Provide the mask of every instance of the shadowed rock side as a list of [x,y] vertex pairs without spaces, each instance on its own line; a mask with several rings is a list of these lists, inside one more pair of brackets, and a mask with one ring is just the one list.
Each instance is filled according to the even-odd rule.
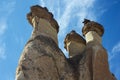
[[26,44],[24,49],[19,60],[18,66],[16,72],[16,80],[116,80],[114,76],[110,73],[109,69],[107,53],[103,46],[102,45],[102,38],[101,38],[104,32],[104,28],[99,24],[93,21],[92,21],[85,19],[84,24],[84,26],[82,30],[83,34],[85,37],[85,39],[77,33],[75,31],[71,31],[66,37],[64,42],[66,50],[69,52],[69,58],[66,58],[61,50],[59,49],[58,44],[58,40],[57,36],[59,29],[59,27],[56,21],[53,17],[52,13],[51,13],[45,8],[44,8],[37,5],[31,7],[31,12],[27,14],[27,18],[29,22],[33,27],[32,35],[31,36],[29,40]]

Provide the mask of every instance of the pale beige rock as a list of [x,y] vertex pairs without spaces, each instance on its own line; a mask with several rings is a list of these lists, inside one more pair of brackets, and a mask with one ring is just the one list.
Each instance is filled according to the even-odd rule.
[[[72,79],[73,75],[72,70],[68,65],[67,61],[64,56],[62,52],[61,51],[54,42],[50,39],[46,37],[42,36],[39,36],[34,39],[28,42],[24,49],[24,50],[20,59],[19,62],[18,68],[20,68],[20,70],[17,70],[17,73],[20,73],[22,70],[25,78],[25,80],[58,80],[62,78],[62,79],[66,79],[67,80],[71,75],[71,80],[73,80],[75,79]],[[18,77],[19,79],[18,75],[20,74],[16,74],[17,76],[16,80],[19,80]]]
[[[50,37],[56,42],[57,45],[58,43],[57,34],[57,30],[56,32],[55,28],[53,28],[51,24],[45,19],[39,18],[38,17],[34,17],[32,21],[32,23],[34,27],[33,34],[32,32],[32,37],[36,36],[41,34],[42,35]],[[37,18],[37,22],[35,19]],[[36,25],[36,23],[37,23],[37,24]]]
[[25,80],[24,74],[23,71],[19,71],[17,75],[15,80]]
[[111,74],[109,68],[108,59],[106,50],[103,48],[101,44],[93,41],[91,42],[89,42],[86,46],[86,51],[85,49],[86,53],[84,54],[89,54],[91,57],[92,58],[88,57],[89,61],[90,59],[89,63],[86,64],[90,64],[91,62],[91,65],[89,65],[90,73],[92,76],[91,75],[92,78],[90,79],[95,80],[115,80]]
[[44,8],[38,5],[33,6],[31,8],[31,12],[27,14],[27,18],[30,24],[33,25],[32,20],[33,18],[37,16],[39,18],[45,19],[48,20],[49,23],[51,23],[52,27],[56,29],[57,31],[58,32],[59,32],[59,28],[58,24],[54,18],[53,17],[52,13],[48,11],[46,7],[44,7]]
[[71,58],[82,53],[84,51],[86,44],[86,40],[85,42],[84,38],[82,38],[79,34],[74,31],[72,31],[68,34],[67,35],[64,42],[66,50],[69,52],[69,57]]
[[36,6],[31,7],[31,11],[27,16],[28,20],[33,27],[33,31],[30,39],[25,46],[25,47],[20,57],[18,65],[16,72],[16,80],[116,80],[109,70],[109,68],[107,52],[103,47],[101,43],[101,38],[104,32],[104,31],[103,27],[99,24],[93,21],[87,20],[84,21],[84,26],[82,30],[83,34],[86,38],[86,41],[78,34],[74,31],[73,31],[66,36],[65,41],[65,47],[69,53],[72,57],[68,58],[66,58],[61,50],[59,49],[58,44],[57,34],[59,30],[59,27],[52,14],[45,8],[39,7],[41,6],[36,5]]
[[104,29],[102,25],[96,22],[85,19],[83,23],[84,23],[84,25],[82,29],[82,32],[84,36],[90,31],[95,31],[98,35],[102,37],[103,33],[104,33]]
[[97,41],[99,43],[103,42],[102,41],[102,39],[101,38],[104,32],[103,26],[100,24],[96,22],[85,19],[83,23],[84,23],[84,27],[82,28],[82,32],[86,39],[86,41],[87,43],[91,41]]
[[71,42],[67,43],[67,49],[69,53],[69,57],[71,58],[82,53],[84,50],[86,46],[84,45],[86,44],[76,42],[74,41],[69,41]]
[[[60,49],[59,48],[57,44],[57,36],[58,26],[54,25],[55,24],[53,18],[49,12],[44,9],[40,7],[36,6],[34,6],[34,9],[31,10],[34,11],[30,13],[32,13],[32,15],[30,14],[27,16],[30,22],[33,26],[34,29],[33,30],[32,35],[30,39],[25,46],[24,50],[23,51],[19,60],[18,69],[17,67],[16,74],[16,80],[69,80],[74,80],[73,73],[73,71],[69,65],[69,62],[68,64],[67,60]],[[38,14],[35,12],[36,10],[41,14]],[[42,11],[46,13],[45,14],[41,13]],[[40,16],[43,15],[46,17],[44,17]],[[36,15],[36,16],[34,15],[35,13]],[[40,8],[40,10],[38,9]],[[35,11],[33,10],[35,9]],[[46,16],[47,15],[47,18]]]
[[[101,38],[104,32],[104,30],[102,26],[101,24],[100,26],[100,24],[93,21],[92,21],[85,19],[84,23],[83,21],[84,25],[84,26],[82,30],[84,36],[85,36],[87,44],[86,45],[86,49],[84,55],[85,53],[86,59],[84,60],[84,64],[79,66],[87,65],[86,68],[87,70],[88,68],[88,73],[89,73],[91,78],[90,80],[114,80],[116,79],[112,76],[110,71],[109,70],[108,59],[106,50],[102,47],[101,42]],[[88,76],[88,74],[83,74],[85,75],[83,76]],[[83,69],[85,68],[84,66]],[[82,79],[85,80],[87,79]]]
[[86,34],[85,36],[87,44],[88,42],[95,41],[99,43],[103,42],[102,41],[100,36],[94,31],[90,31],[87,33]]

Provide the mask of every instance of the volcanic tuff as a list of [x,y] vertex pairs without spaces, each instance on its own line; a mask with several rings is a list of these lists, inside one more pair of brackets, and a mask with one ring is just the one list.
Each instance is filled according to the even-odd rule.
[[29,22],[33,27],[33,31],[31,36],[29,40],[26,44],[24,49],[20,57],[18,65],[16,72],[16,80],[116,80],[114,76],[111,73],[109,69],[108,59],[107,52],[103,46],[101,45],[102,40],[101,38],[104,32],[104,30],[103,26],[96,22],[85,19],[83,23],[85,23],[83,27],[82,32],[85,37],[85,39],[76,32],[75,31],[71,31],[66,37],[64,42],[65,44],[65,48],[69,53],[69,58],[66,58],[61,50],[58,46],[58,41],[57,34],[59,31],[59,27],[56,21],[53,17],[52,13],[51,13],[45,8],[36,5],[31,7],[31,12],[27,14],[27,18]]

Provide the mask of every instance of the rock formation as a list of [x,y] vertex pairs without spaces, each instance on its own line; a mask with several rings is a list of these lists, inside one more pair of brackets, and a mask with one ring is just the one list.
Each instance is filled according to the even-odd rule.
[[58,41],[57,34],[59,31],[59,27],[56,21],[53,17],[52,13],[51,13],[45,8],[44,8],[37,5],[31,7],[31,12],[27,14],[27,18],[29,22],[33,27],[33,30],[32,35],[29,40],[26,44],[24,49],[19,60],[18,66],[16,72],[16,80],[115,80],[115,77],[110,73],[109,68],[107,54],[106,50],[103,47],[101,43],[101,38],[104,32],[103,26],[99,24],[93,21],[92,21],[85,19],[84,24],[84,26],[82,30],[83,34],[85,37],[85,39],[77,33],[75,31],[71,31],[66,37],[64,42],[66,50],[69,52],[69,58],[66,58],[63,53],[58,46]]

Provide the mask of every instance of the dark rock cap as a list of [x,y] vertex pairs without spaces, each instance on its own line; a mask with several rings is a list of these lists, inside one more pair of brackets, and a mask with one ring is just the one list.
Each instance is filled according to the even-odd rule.
[[66,49],[67,45],[68,42],[73,41],[85,44],[86,46],[86,42],[85,39],[73,30],[71,32],[66,35],[66,37],[64,41],[64,46],[65,44],[64,48]]
[[38,5],[33,6],[31,8],[31,13],[30,11],[27,15],[27,18],[30,24],[33,25],[32,22],[32,18],[36,16],[40,18],[41,18],[45,19],[49,21],[53,27],[54,28],[58,31],[56,32],[59,32],[59,28],[58,24],[54,18],[53,17],[52,13],[48,11],[48,10],[45,6],[44,8]]
[[104,32],[104,29],[102,25],[96,22],[88,20],[89,19],[84,19],[83,24],[84,22],[84,25],[82,29],[83,36],[84,36],[90,31],[96,31],[94,32],[98,33],[98,35],[102,36]]

